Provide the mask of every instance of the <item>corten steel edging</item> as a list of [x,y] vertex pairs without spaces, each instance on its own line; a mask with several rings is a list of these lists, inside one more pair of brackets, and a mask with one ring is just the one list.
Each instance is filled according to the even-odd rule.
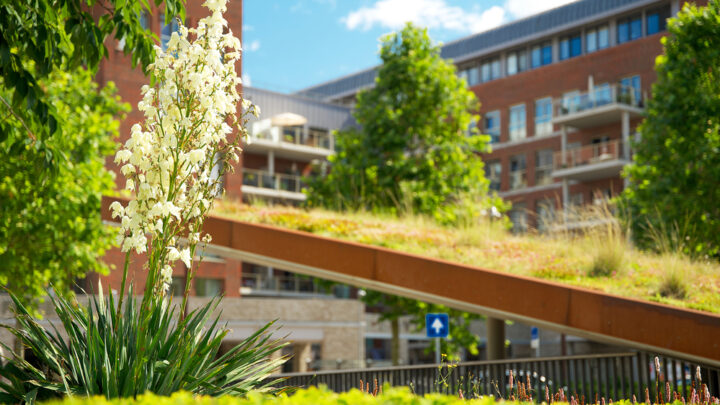
[[[209,217],[204,229],[213,236],[212,250],[227,256],[376,290],[447,305],[459,309],[532,324],[561,332],[601,341],[665,354],[720,367],[720,315],[627,298],[527,277],[519,276],[407,253],[290,230],[218,217]],[[103,197],[103,218],[111,220],[107,207],[114,199]]]

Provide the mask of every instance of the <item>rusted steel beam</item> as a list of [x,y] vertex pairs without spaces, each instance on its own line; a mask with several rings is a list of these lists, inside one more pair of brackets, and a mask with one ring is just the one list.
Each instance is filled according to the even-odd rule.
[[[213,250],[228,256],[381,291],[442,304],[464,310],[531,324],[600,341],[681,357],[720,367],[720,315],[622,297],[572,286],[475,267],[306,233],[219,217],[209,217],[204,228],[213,236]],[[110,220],[108,206],[115,199],[103,198],[103,219]]]

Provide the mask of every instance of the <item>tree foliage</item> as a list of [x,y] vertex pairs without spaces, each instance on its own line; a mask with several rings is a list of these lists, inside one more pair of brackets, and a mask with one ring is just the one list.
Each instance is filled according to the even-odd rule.
[[[51,137],[46,141],[49,147],[63,151],[67,159],[58,163],[56,174],[50,178],[44,175],[47,157],[38,146],[27,138],[24,125],[28,125],[30,130],[39,130],[43,124],[33,118],[34,112],[30,110],[17,110],[18,118],[5,112],[4,121],[5,140],[0,143],[4,159],[0,160],[0,285],[8,285],[26,298],[39,297],[51,282],[60,290],[68,289],[76,279],[91,271],[103,272],[106,266],[97,260],[110,245],[112,238],[112,231],[103,226],[100,216],[101,194],[111,192],[114,187],[112,174],[104,168],[104,157],[113,153],[115,146],[112,138],[117,135],[119,126],[116,117],[130,109],[115,96],[116,90],[112,82],[99,91],[88,70],[80,69],[74,73],[56,72],[40,83],[46,89],[48,102],[52,103],[56,112],[63,120],[66,130],[62,136]],[[7,89],[1,95],[8,95]]]
[[[44,155],[49,168],[55,169],[56,155],[63,156],[64,150],[52,148],[53,144],[45,141],[57,130],[64,134],[71,130],[64,125],[62,112],[57,110],[43,83],[55,70],[73,71],[84,67],[94,72],[102,59],[109,54],[103,43],[111,35],[124,41],[124,52],[132,54],[133,66],[140,63],[144,69],[154,58],[154,46],[157,36],[144,29],[141,20],[151,12],[151,1],[158,7],[164,0],[143,0],[139,1],[117,0],[0,0],[0,77],[4,78],[2,100],[3,114],[12,113],[19,117],[22,111],[29,110],[34,114],[26,115],[25,137],[33,139],[35,149]],[[184,19],[184,0],[168,0],[164,2],[166,20],[178,16]],[[7,134],[15,124],[2,120],[0,124],[0,142],[4,141]],[[24,138],[16,138],[16,143],[25,143]],[[28,121],[34,122],[42,125],[30,125]]]
[[331,165],[330,173],[309,181],[308,204],[338,209],[356,209],[406,211],[433,216],[443,222],[455,222],[469,209],[477,212],[491,204],[502,205],[498,199],[488,196],[488,181],[484,178],[483,163],[477,154],[488,150],[488,137],[477,133],[474,128],[468,136],[468,129],[477,117],[472,114],[480,106],[464,81],[456,76],[453,64],[441,58],[438,47],[433,45],[426,31],[408,24],[401,32],[387,35],[383,39],[380,55],[382,62],[373,88],[359,93],[354,115],[360,127],[337,133],[337,153],[329,158]]
[[720,155],[720,2],[712,0],[707,7],[699,8],[689,4],[668,24],[669,36],[663,38],[664,54],[657,58],[655,68],[659,78],[652,88],[652,97],[648,102],[646,118],[639,128],[642,138],[634,147],[634,162],[624,170],[630,184],[621,197],[634,237],[641,246],[662,249],[678,249],[695,256],[718,256],[720,252]]
[[[340,132],[336,137],[336,154],[329,157],[331,168],[329,174],[309,179],[308,205],[339,209],[383,211],[428,215],[443,223],[457,223],[476,219],[482,211],[492,205],[502,210],[507,209],[500,199],[488,193],[489,182],[485,179],[483,163],[478,154],[487,151],[489,137],[479,134],[472,124],[477,121],[478,101],[465,82],[457,77],[454,65],[441,57],[438,47],[432,44],[426,30],[408,24],[401,32],[387,35],[383,39],[380,55],[382,62],[373,88],[359,93],[354,115],[359,127]],[[463,347],[475,355],[480,338],[469,331],[469,322],[481,316],[415,300],[368,290],[363,300],[369,305],[384,309],[381,319],[396,324],[400,316],[411,315],[411,323],[419,330],[424,327],[425,314],[429,312],[449,312],[451,337],[443,340],[443,353],[455,359]],[[393,329],[394,346],[397,346],[398,333],[396,325]]]

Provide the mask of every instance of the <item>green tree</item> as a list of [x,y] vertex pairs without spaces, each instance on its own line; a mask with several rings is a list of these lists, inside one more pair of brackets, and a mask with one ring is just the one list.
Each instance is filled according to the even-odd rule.
[[[99,91],[89,71],[80,69],[73,73],[55,72],[39,84],[46,88],[47,98],[63,121],[66,130],[62,136],[54,136],[47,140],[48,146],[63,152],[67,159],[58,164],[54,176],[44,176],[48,158],[34,143],[17,142],[27,138],[26,130],[39,131],[42,124],[33,118],[34,111],[28,110],[16,111],[17,117],[5,113],[4,121],[5,138],[0,144],[4,159],[0,160],[0,285],[6,285],[28,300],[41,296],[51,282],[61,291],[68,290],[77,277],[82,277],[89,271],[104,272],[107,268],[99,259],[112,242],[112,230],[103,225],[100,215],[101,194],[114,190],[113,174],[104,168],[105,156],[112,154],[115,148],[113,138],[118,134],[119,122],[115,119],[122,113],[129,111],[129,105],[121,103],[112,82]],[[6,89],[0,95],[8,95]]]
[[477,154],[488,151],[488,137],[477,133],[477,129],[467,130],[479,117],[472,115],[480,106],[464,80],[458,78],[453,64],[441,58],[438,47],[433,45],[426,31],[408,24],[401,32],[387,35],[383,39],[380,55],[382,62],[373,88],[359,93],[354,115],[360,128],[337,133],[337,153],[329,158],[331,165],[330,173],[309,181],[308,205],[342,209],[388,210],[429,215],[444,223],[452,223],[464,218],[468,210],[475,215],[490,205],[502,206],[500,199],[488,195],[488,181],[484,176],[483,163]]
[[[426,30],[408,24],[401,32],[387,35],[383,39],[380,55],[382,62],[373,88],[359,93],[354,115],[359,127],[337,133],[336,155],[329,157],[331,168],[327,175],[308,179],[308,205],[341,210],[365,210],[428,215],[442,223],[455,224],[476,219],[484,209],[494,206],[504,212],[506,205],[497,197],[488,193],[489,182],[484,177],[484,165],[478,154],[489,150],[489,136],[480,135],[472,123],[479,119],[473,113],[479,109],[479,103],[464,80],[458,78],[453,64],[441,58],[439,48],[432,44]],[[425,314],[429,312],[449,312],[451,337],[443,342],[442,352],[455,359],[463,347],[475,355],[480,338],[469,331],[469,322],[481,316],[415,300],[369,291],[363,299],[369,305],[383,308],[382,319],[391,322],[393,341],[393,363],[398,364],[399,318],[404,315],[412,315],[411,321],[418,330],[424,327]]]
[[[143,28],[141,20],[151,12],[151,2],[159,6],[164,0],[129,1],[125,0],[0,0],[0,75],[3,79],[1,103],[5,114],[14,114],[16,119],[11,122],[4,120],[0,121],[0,142],[4,141],[7,135],[20,117],[24,116],[25,137],[16,139],[15,143],[33,143],[32,147],[44,155],[49,168],[55,169],[56,155],[63,157],[65,151],[53,147],[52,143],[46,142],[47,138],[58,130],[63,134],[71,129],[64,126],[62,113],[55,108],[43,83],[52,72],[59,70],[71,72],[84,67],[94,73],[100,61],[109,54],[104,45],[106,39],[113,33],[116,39],[124,41],[124,52],[132,54],[133,66],[139,63],[144,68],[154,60],[154,46],[158,36]],[[184,0],[165,0],[165,19],[177,16],[184,19]],[[33,111],[31,115],[19,114],[26,110]]]
[[647,116],[639,128],[642,139],[634,147],[634,161],[624,172],[630,183],[619,200],[624,206],[624,217],[629,223],[635,239],[640,246],[659,249],[679,249],[690,255],[719,257],[720,251],[720,143],[720,1],[711,0],[708,6],[701,8],[687,4],[676,18],[669,20],[669,35],[662,39],[665,53],[657,58],[655,68],[658,78],[652,89],[652,97],[647,104]]
[[[366,304],[382,310],[379,320],[390,322],[392,339],[391,346],[392,365],[399,365],[399,336],[400,328],[399,321],[401,317],[410,315],[410,322],[414,328],[415,332],[424,332],[427,313],[447,313],[449,317],[449,334],[447,339],[441,339],[441,353],[447,355],[447,360],[459,360],[461,356],[461,350],[466,349],[469,354],[478,355],[477,347],[480,342],[480,337],[472,333],[469,328],[472,320],[481,319],[480,315],[465,312],[437,304],[432,304],[412,299],[390,295],[368,289],[362,299]],[[434,345],[430,345],[427,351],[434,350]]]

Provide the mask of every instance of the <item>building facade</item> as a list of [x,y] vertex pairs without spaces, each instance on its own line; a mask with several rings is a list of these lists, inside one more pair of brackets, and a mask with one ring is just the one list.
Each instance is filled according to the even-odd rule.
[[[556,221],[558,214],[585,204],[599,203],[618,194],[625,186],[620,170],[631,161],[632,142],[638,140],[635,129],[642,118],[646,99],[656,78],[654,69],[655,58],[663,52],[660,40],[665,34],[667,18],[677,13],[683,2],[679,0],[582,0],[442,45],[441,56],[453,60],[459,76],[464,78],[481,103],[479,130],[491,136],[492,152],[482,155],[492,190],[514,204],[510,216],[516,230],[523,231],[535,226],[540,232]],[[352,106],[358,91],[373,85],[377,67],[301,90],[298,94]]]

